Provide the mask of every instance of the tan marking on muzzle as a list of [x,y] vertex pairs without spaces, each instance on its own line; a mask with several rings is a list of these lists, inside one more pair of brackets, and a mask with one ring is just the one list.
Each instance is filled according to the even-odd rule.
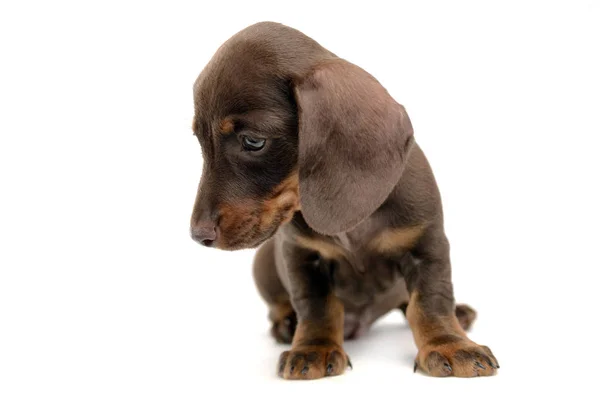
[[[265,235],[277,227],[290,221],[299,207],[298,173],[294,172],[277,186],[266,199],[250,199],[234,204],[228,203],[220,206],[221,219],[220,223],[221,239],[217,245],[228,247],[230,243],[241,243],[246,244],[245,240],[252,241]],[[240,240],[245,236],[244,240]]]

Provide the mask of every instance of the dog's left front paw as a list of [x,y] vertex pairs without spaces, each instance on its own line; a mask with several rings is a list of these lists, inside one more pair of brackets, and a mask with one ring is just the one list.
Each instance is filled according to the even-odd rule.
[[499,367],[498,362],[490,349],[486,346],[482,346],[475,343],[466,338],[459,338],[453,335],[448,335],[437,338],[431,341],[420,350],[415,361],[415,371],[419,368],[430,375],[438,377],[454,376],[459,377],[466,377],[487,376],[494,375]]
[[343,374],[347,367],[352,367],[349,358],[341,347],[333,344],[331,345],[314,345],[298,346],[282,353],[279,359],[278,366],[278,375],[285,379],[296,380],[301,379],[305,380],[312,379],[316,379],[328,376],[334,376]]

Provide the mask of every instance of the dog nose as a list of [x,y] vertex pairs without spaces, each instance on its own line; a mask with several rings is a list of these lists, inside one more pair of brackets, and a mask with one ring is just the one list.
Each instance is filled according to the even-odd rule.
[[217,228],[215,223],[211,221],[199,221],[192,227],[191,231],[191,235],[193,239],[204,246],[211,247],[217,239]]

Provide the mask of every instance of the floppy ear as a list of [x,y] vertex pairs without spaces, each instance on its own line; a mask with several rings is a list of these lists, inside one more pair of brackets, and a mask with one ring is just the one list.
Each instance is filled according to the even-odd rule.
[[310,74],[293,87],[298,109],[299,135],[299,187],[301,211],[307,224],[318,233],[330,235],[346,231],[354,227],[371,214],[383,203],[399,180],[405,166],[410,148],[414,142],[412,125],[404,107],[397,103],[380,83],[371,75],[357,66],[342,59],[333,59],[322,63],[315,67]]

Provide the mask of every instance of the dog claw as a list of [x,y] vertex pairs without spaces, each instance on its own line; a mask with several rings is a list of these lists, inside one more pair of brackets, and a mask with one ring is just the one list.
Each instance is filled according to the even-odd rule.
[[301,371],[302,375],[306,375],[309,369],[309,367],[308,366],[304,366],[304,367]]
[[484,366],[479,362],[475,362],[476,366],[481,369],[485,369],[484,370],[486,369],[485,366]]
[[351,369],[349,370],[353,370],[353,366],[349,358],[348,359],[347,366]]
[[327,367],[327,374],[330,375],[332,374],[333,370],[333,366],[332,364],[328,364]]
[[444,363],[444,368],[450,372],[452,372],[452,368],[450,364],[446,363]]
[[418,368],[418,365],[416,361],[414,362],[413,373],[417,373],[416,372]]

